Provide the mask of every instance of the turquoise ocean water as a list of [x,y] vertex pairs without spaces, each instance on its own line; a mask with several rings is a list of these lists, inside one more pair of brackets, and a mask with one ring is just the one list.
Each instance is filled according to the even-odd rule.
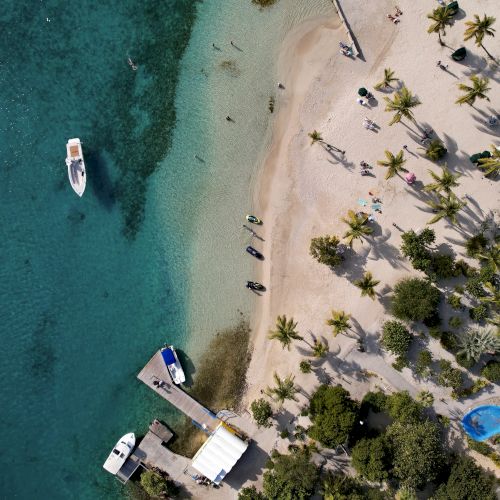
[[[77,0],[4,0],[0,14],[0,339],[2,343],[0,405],[0,427],[2,434],[0,498],[121,498],[123,489],[101,466],[114,442],[126,432],[143,433],[152,418],[174,419],[177,415],[134,377],[153,352],[168,339],[195,356],[194,345],[203,346],[217,328],[231,325],[240,310],[248,314],[252,307],[241,283],[252,274],[252,261],[240,250],[249,237],[241,231],[241,216],[251,208],[251,186],[269,129],[268,97],[275,91],[275,59],[277,47],[287,31],[303,19],[325,13],[330,7],[328,0],[314,0],[305,7],[301,1],[283,0],[270,11],[262,12],[245,0],[195,2],[190,0]],[[80,200],[70,188],[64,162],[66,140],[71,137],[82,138],[88,174],[86,192]],[[126,62],[130,56],[139,68],[134,72]],[[231,129],[225,119],[227,113],[236,119]],[[231,49],[229,40],[235,40],[242,50]]]

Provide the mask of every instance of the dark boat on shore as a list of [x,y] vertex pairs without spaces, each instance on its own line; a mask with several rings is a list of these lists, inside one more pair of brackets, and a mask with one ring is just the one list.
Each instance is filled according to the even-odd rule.
[[265,291],[266,289],[263,285],[257,282],[249,281],[247,281],[246,286],[249,289],[257,291]]
[[260,260],[263,260],[264,258],[264,257],[261,253],[251,246],[247,246],[249,247],[246,247],[246,251],[252,255],[253,256]]

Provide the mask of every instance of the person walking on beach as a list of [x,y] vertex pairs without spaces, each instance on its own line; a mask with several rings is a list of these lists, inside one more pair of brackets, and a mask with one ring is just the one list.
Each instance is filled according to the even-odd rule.
[[357,98],[357,103],[363,106],[366,104],[364,100],[360,98]]

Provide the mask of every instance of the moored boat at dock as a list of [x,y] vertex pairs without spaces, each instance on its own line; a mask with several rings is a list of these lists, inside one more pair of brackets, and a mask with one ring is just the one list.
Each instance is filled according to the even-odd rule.
[[181,365],[179,359],[175,350],[172,345],[167,345],[161,349],[161,354],[167,368],[174,384],[181,384],[185,382],[185,374]]
[[117,443],[111,452],[109,456],[103,465],[103,468],[112,474],[116,475],[132,452],[135,445],[135,437],[134,433],[128,433],[121,438]]

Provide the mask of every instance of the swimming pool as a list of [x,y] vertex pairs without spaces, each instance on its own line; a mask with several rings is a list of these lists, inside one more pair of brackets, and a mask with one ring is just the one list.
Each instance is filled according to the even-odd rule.
[[500,433],[500,406],[485,405],[477,407],[472,410],[465,415],[462,420],[462,424],[465,430],[470,437],[477,441],[483,441],[495,435]]

